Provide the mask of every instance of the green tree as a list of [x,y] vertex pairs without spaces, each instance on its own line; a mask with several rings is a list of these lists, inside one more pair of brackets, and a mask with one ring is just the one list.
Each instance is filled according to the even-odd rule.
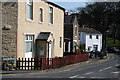
[[80,26],[85,25],[83,24],[90,26],[88,27],[93,28],[99,31],[103,34],[103,40],[105,40],[106,36],[106,34],[105,36],[107,30],[109,30],[110,26],[112,26],[114,30],[113,29],[113,34],[114,42],[115,44],[116,34],[117,29],[119,26],[117,25],[120,25],[120,17],[119,19],[120,15],[120,2],[97,2],[93,3],[87,4],[87,6],[83,8],[78,8],[79,12],[79,22]]

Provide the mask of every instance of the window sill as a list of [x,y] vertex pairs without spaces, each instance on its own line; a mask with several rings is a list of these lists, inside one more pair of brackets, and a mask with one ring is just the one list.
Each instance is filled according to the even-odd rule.
[[26,18],[26,22],[32,22],[34,20]]
[[53,23],[49,23],[48,25],[53,25]]
[[39,24],[43,24],[43,22],[39,21]]

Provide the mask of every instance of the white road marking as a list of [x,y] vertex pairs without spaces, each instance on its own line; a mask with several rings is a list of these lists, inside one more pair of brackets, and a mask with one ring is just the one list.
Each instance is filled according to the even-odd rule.
[[85,77],[77,77],[80,78],[87,78]]
[[120,65],[120,64],[117,64],[115,65],[116,67]]
[[80,75],[76,75],[68,78],[74,78]]
[[113,66],[109,66],[109,67],[99,70],[99,71],[103,71],[111,68]]
[[116,74],[120,73],[120,72],[110,72]]
[[88,75],[94,73],[92,72],[88,72],[90,73],[85,73],[85,75]]
[[92,78],[104,78],[102,77],[89,77]]
[[[71,72],[74,72],[87,69],[97,67],[102,65],[104,64],[98,64],[98,65],[86,67],[84,68],[74,70]],[[117,62],[115,61],[117,60],[110,62],[111,63]],[[107,64],[107,63],[106,62],[106,64]]]

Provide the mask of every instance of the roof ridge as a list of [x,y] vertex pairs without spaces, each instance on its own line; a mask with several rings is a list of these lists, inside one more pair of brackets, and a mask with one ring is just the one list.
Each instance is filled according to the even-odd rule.
[[79,28],[79,32],[83,32],[93,34],[103,34],[101,32],[93,28]]

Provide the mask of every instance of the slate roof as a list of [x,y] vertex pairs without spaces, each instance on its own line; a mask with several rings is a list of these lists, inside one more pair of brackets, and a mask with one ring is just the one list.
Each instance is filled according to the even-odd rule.
[[64,12],[65,10],[66,9],[52,2],[48,1],[46,1],[47,3],[59,8],[60,10],[61,8]]
[[[65,8],[62,7],[52,2],[45,0],[41,0],[44,1],[49,4],[54,6],[64,11],[65,11]],[[16,5],[17,2],[12,3],[14,2],[5,2],[4,5],[9,5],[13,6]]]
[[38,36],[37,40],[38,39],[43,40],[47,40],[49,37],[51,33],[49,32],[41,32]]
[[67,38],[72,39],[73,35],[73,25],[71,24],[65,24],[64,27],[64,37]]
[[67,24],[72,24],[75,18],[75,16],[65,16],[64,19],[64,23]]
[[102,33],[92,28],[79,28],[79,32],[84,32],[90,34],[102,34]]

